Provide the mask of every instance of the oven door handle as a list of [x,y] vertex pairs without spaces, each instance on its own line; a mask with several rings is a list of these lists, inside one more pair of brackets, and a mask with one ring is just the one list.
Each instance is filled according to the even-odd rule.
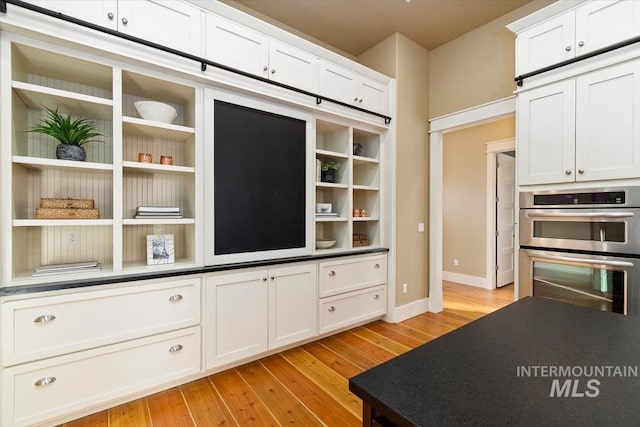
[[625,218],[630,218],[634,217],[634,213],[630,212],[586,212],[582,213],[566,212],[526,212],[526,216],[533,219],[538,218],[574,218],[578,219],[605,218],[612,218],[616,219]]
[[533,258],[544,259],[554,261],[577,263],[590,265],[603,266],[617,267],[622,268],[630,268],[634,266],[634,264],[630,262],[626,261],[602,260],[597,260],[587,259],[553,255],[531,254],[530,256]]

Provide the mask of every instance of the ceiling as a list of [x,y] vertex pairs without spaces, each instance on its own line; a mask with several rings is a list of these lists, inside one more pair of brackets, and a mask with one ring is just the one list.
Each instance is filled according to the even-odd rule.
[[[433,49],[532,1],[530,0],[323,0],[220,0],[221,2],[258,16],[262,15],[303,33],[356,57],[397,31],[429,50]],[[549,2],[540,2],[542,7]]]

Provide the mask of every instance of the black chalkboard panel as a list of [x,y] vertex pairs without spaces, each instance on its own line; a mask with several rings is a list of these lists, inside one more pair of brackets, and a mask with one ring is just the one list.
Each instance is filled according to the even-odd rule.
[[306,125],[305,121],[216,100],[214,104],[214,180],[213,184],[214,198],[214,254],[219,255],[305,247],[305,201]]

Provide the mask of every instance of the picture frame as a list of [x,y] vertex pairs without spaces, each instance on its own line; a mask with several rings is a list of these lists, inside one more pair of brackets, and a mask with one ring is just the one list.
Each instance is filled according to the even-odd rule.
[[171,234],[165,234],[161,235],[147,235],[147,265],[171,264],[175,262],[174,241],[174,236]]

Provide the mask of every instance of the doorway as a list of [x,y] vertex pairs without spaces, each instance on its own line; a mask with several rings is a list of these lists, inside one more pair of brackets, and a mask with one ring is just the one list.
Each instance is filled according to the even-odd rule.
[[500,288],[514,282],[515,252],[514,246],[515,238],[515,198],[516,194],[515,177],[515,151],[508,151],[496,153],[495,184],[495,236],[494,240],[495,272],[495,279],[492,287]]

